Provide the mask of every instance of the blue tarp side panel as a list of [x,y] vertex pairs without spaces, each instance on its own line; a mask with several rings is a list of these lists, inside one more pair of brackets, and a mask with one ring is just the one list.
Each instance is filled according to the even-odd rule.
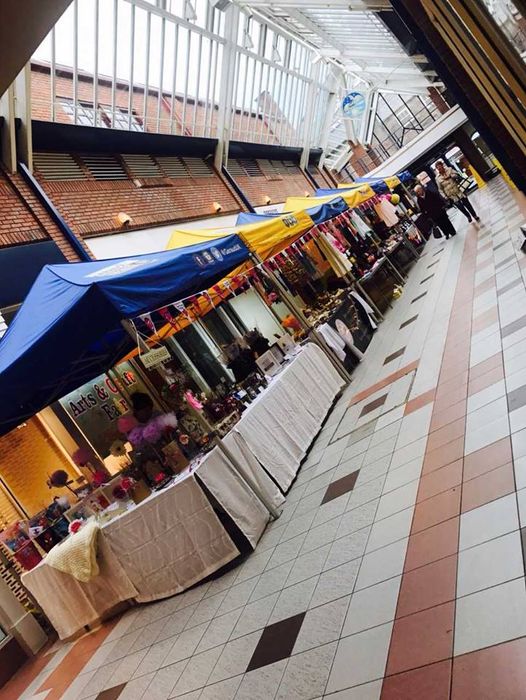
[[344,199],[340,196],[326,203],[313,207],[306,210],[307,214],[311,217],[316,224],[322,223],[350,209]]
[[405,170],[397,174],[397,176],[400,180],[403,183],[407,182],[413,179],[413,177],[409,170]]
[[365,183],[369,184],[375,193],[380,194],[384,194],[390,192],[389,188],[385,182],[382,178],[373,178],[363,177],[358,179],[357,177],[356,182],[361,183]]
[[324,197],[333,195],[335,197],[341,197],[343,191],[347,189],[355,189],[351,186],[348,188],[344,188],[328,189],[320,188],[316,190],[314,196],[317,197]]
[[235,226],[257,223],[277,217],[282,215],[282,213],[276,213],[262,214],[246,212],[241,212],[237,217]]
[[93,262],[45,266],[37,278],[18,313],[0,343],[0,435],[5,433],[52,402],[110,368],[132,344],[121,326],[121,319],[133,317],[208,288],[249,258],[249,251],[238,236],[233,235],[179,249],[144,255]]

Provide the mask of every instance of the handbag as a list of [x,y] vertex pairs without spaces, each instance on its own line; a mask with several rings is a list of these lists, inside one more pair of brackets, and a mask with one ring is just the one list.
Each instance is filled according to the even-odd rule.
[[461,192],[462,196],[466,196],[466,193],[469,188],[471,184],[470,180],[468,178],[464,178],[460,176],[459,177],[458,184],[460,192]]
[[440,230],[437,226],[433,224],[432,231],[434,239],[435,238],[442,238],[442,234]]

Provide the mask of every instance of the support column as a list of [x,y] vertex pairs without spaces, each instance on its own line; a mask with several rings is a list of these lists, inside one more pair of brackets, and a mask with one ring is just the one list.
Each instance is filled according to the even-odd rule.
[[4,94],[0,98],[0,115],[3,119],[3,123],[1,133],[1,160],[6,170],[10,173],[16,172],[17,162],[16,149],[15,112],[15,91],[13,83]]
[[453,135],[454,138],[458,146],[476,171],[478,172],[484,181],[488,181],[490,179],[489,175],[490,167],[477,147],[473,142],[462,126]]
[[220,86],[217,131],[218,142],[214,159],[214,164],[217,172],[221,173],[223,166],[227,165],[232,122],[232,110],[234,102],[234,87],[236,56],[236,43],[240,13],[238,5],[230,4],[225,12],[226,42],[224,46],[221,68],[221,81]]
[[20,121],[20,125],[16,132],[17,150],[17,158],[27,165],[28,169],[32,172],[33,168],[33,162],[31,108],[31,74],[30,63],[28,63],[16,78],[15,85],[15,115]]
[[313,110],[314,110],[316,94],[318,87],[317,83],[319,77],[320,63],[311,64],[311,82],[308,88],[306,104],[304,126],[302,138],[303,144],[303,148],[300,160],[300,167],[303,171],[307,168],[309,160],[312,131],[314,120]]

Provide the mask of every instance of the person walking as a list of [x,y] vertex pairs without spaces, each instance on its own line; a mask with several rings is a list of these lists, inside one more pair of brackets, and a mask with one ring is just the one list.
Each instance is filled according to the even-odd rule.
[[430,189],[425,188],[421,185],[417,185],[414,190],[420,208],[423,214],[429,217],[433,224],[438,227],[447,239],[451,236],[456,236],[456,231],[448,216],[445,202],[439,194]]
[[461,177],[453,168],[446,166],[443,161],[439,160],[436,164],[436,168],[437,172],[436,181],[440,194],[447,200],[451,200],[456,207],[465,215],[469,222],[476,221],[480,221],[479,217],[475,211],[467,196],[462,191],[459,185],[459,181]]

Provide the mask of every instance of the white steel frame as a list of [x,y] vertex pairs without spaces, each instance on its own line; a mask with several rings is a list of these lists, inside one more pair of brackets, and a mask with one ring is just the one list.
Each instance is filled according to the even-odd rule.
[[[232,2],[224,14],[206,1],[206,18],[190,21],[169,11],[173,4],[162,0],[74,0],[67,21],[73,24],[71,69],[72,77],[73,123],[79,124],[80,97],[79,81],[92,80],[93,124],[101,127],[100,107],[101,79],[111,85],[111,99],[105,99],[104,110],[113,128],[123,128],[122,113],[127,111],[128,130],[133,130],[138,118],[145,131],[217,138],[226,144],[220,159],[226,161],[229,139],[307,148],[318,147],[323,143],[322,127],[331,93],[325,83],[327,73],[326,64],[314,70],[315,48],[286,28]],[[79,67],[79,36],[83,29],[79,12],[80,5],[91,6],[94,42],[92,59],[93,73],[84,73]],[[57,65],[56,24],[50,32],[50,116],[53,121],[65,119],[60,102],[64,95],[57,94],[57,74],[64,67]],[[102,23],[107,37],[111,36],[111,65],[111,75],[100,75]],[[125,78],[118,74],[122,42],[126,43]],[[244,38],[256,25],[259,38],[250,49]],[[131,18],[128,33],[119,28],[125,14]],[[138,83],[136,63],[140,56],[143,80]],[[128,90],[126,107],[118,96],[121,88]],[[153,29],[153,18],[160,23],[160,30]],[[143,22],[139,41],[137,21]]]

